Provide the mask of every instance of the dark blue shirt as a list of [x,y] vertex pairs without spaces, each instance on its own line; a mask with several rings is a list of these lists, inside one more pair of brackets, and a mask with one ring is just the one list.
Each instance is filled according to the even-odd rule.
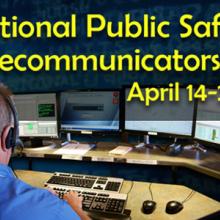
[[13,173],[11,169],[7,166],[0,164],[0,220],[80,220],[79,216],[77,215],[65,201],[60,199],[54,195],[50,192],[46,190],[35,188],[31,186],[16,178]]

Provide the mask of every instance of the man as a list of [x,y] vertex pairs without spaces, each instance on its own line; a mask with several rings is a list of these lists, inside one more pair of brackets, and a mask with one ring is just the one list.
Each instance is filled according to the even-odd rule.
[[77,193],[71,192],[66,194],[64,198],[66,201],[60,199],[55,195],[47,190],[35,188],[23,182],[15,177],[11,169],[7,166],[10,159],[13,147],[7,146],[11,144],[9,137],[14,138],[10,133],[15,125],[15,116],[11,107],[6,99],[12,101],[10,98],[11,94],[7,88],[4,85],[0,84],[0,220],[73,220],[77,219],[87,220],[89,219],[82,209],[82,200],[77,195]]

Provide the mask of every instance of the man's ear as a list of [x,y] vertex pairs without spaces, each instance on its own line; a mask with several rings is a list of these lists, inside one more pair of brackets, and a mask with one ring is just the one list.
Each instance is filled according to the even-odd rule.
[[1,135],[1,147],[3,151],[7,151],[8,149],[6,147],[6,140],[8,135],[11,128],[10,124],[9,126],[4,127]]

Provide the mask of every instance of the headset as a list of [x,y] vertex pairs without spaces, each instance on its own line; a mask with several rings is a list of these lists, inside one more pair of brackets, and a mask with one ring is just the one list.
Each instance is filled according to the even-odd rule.
[[3,98],[6,103],[9,107],[12,113],[14,120],[14,127],[10,128],[10,129],[6,138],[6,140],[5,145],[6,143],[6,148],[8,149],[12,148],[13,151],[16,146],[21,146],[22,148],[23,144],[22,142],[19,138],[19,124],[17,111],[15,106],[14,102],[10,96],[6,96],[3,92],[0,91],[0,94]]

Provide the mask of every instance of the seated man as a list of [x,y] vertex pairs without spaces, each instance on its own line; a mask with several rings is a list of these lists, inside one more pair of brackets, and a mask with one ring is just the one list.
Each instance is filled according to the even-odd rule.
[[65,196],[65,201],[60,199],[47,190],[35,188],[23,182],[15,177],[13,172],[7,165],[10,159],[12,151],[16,144],[16,140],[18,139],[18,125],[16,111],[14,104],[10,97],[11,94],[7,88],[0,84],[0,220],[71,220],[80,219],[87,220],[89,219],[82,209],[82,200],[77,195],[77,193],[71,192]]

